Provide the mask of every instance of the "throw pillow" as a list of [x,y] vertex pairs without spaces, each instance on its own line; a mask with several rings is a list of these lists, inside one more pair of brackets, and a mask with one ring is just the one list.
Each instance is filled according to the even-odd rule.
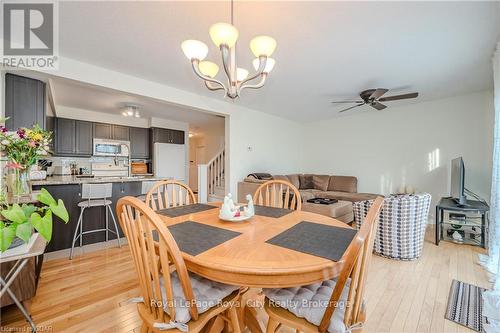
[[302,174],[304,175],[299,175],[300,186],[299,189],[302,190],[310,189],[314,189],[313,176],[312,174]]
[[329,183],[330,177],[329,175],[313,175],[313,188],[321,191],[327,191]]

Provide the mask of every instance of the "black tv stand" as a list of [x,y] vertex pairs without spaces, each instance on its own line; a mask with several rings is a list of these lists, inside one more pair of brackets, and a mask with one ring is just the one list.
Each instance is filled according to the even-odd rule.
[[[485,202],[473,200],[467,200],[466,205],[461,205],[454,199],[450,197],[443,197],[439,202],[436,207],[435,244],[438,245],[441,240],[445,240],[443,233],[443,225],[449,225],[447,226],[458,225],[480,229],[479,240],[470,240],[464,241],[464,244],[477,245],[486,248],[486,242],[487,218],[489,210],[489,206]],[[453,212],[458,212],[465,215],[470,214],[480,214],[480,223],[470,223],[465,220],[465,223],[444,221],[444,211]]]

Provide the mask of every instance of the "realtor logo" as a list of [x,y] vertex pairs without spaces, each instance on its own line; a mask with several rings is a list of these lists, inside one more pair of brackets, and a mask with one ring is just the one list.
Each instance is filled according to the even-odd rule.
[[17,2],[6,2],[2,3],[3,35],[2,65],[11,67],[47,69],[57,69],[57,20],[57,3],[52,1],[24,2],[15,1]]

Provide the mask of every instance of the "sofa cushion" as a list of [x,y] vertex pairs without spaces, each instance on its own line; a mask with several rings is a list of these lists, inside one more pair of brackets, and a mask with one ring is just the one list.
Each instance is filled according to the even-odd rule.
[[327,191],[336,191],[349,192],[353,193],[357,192],[357,178],[352,176],[331,176],[330,179]]
[[303,174],[299,175],[299,180],[300,184],[299,189],[302,190],[310,189],[314,189],[313,176],[312,174]]
[[289,182],[298,189],[300,188],[300,185],[299,174],[289,174],[291,175],[287,175]]
[[315,192],[314,194],[316,198],[325,198],[334,199],[353,202],[368,200],[374,199],[379,195],[367,193],[354,193],[338,191],[321,191],[319,192]]
[[330,176],[328,175],[313,175],[313,183],[314,189],[315,189],[323,191],[327,191],[329,184]]

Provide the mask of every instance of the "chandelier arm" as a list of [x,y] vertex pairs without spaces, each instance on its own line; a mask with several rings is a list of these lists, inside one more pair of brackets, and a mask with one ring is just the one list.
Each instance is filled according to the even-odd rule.
[[221,85],[217,86],[212,84],[212,82],[207,81],[203,81],[205,82],[205,86],[210,90],[213,91],[220,90],[224,89],[225,91],[225,87],[223,86],[219,86]]
[[233,80],[230,67],[230,54],[229,49],[227,45],[220,45],[220,49],[222,58],[223,67],[228,79],[230,85]]
[[253,80],[258,77],[262,75],[266,65],[267,61],[267,57],[265,56],[259,56],[259,66],[256,73],[246,78],[246,79],[239,83],[240,88],[241,87],[247,82]]
[[[216,90],[223,89],[227,94],[227,89],[222,82],[218,80],[202,74],[199,68],[199,60],[197,59],[192,59],[192,67],[196,75],[205,81],[205,85],[211,90]],[[208,82],[214,83],[220,86],[222,88],[211,89],[208,84]]]
[[242,85],[239,90],[240,93],[243,89],[249,88],[247,89],[258,89],[264,86],[265,82],[267,78],[268,73],[262,73],[261,75],[262,77],[258,84],[250,84]]

